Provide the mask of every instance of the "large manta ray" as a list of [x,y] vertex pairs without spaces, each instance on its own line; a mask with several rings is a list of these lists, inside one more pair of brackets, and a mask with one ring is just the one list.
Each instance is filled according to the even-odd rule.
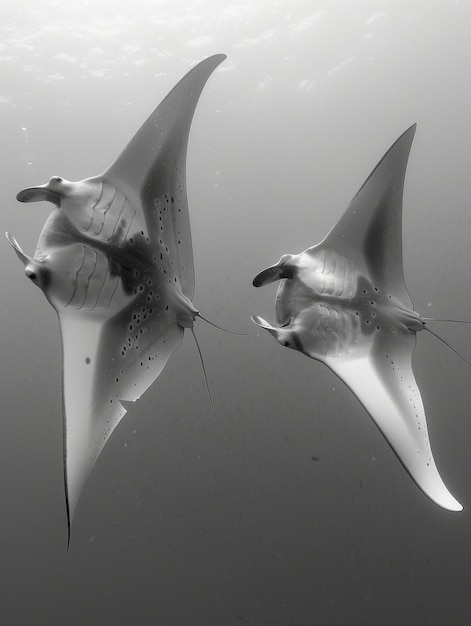
[[281,279],[275,303],[277,321],[280,327],[273,327],[259,316],[251,317],[257,325],[269,331],[284,346],[292,348],[324,363],[346,384],[365,408],[413,479],[429,498],[445,509],[460,511],[462,507],[445,486],[436,467],[430,446],[423,403],[412,369],[411,359],[416,342],[416,333],[426,328],[427,319],[415,312],[404,279],[402,253],[402,197],[407,162],[416,126],[412,125],[390,148],[363,185],[345,212],[322,242],[297,255],[283,255],[277,264],[259,273],[252,282],[258,287]]
[[71,520],[86,479],[112,432],[126,412],[120,401],[136,401],[160,374],[171,355],[181,343],[185,328],[191,328],[198,313],[192,303],[194,292],[194,269],[186,187],[186,153],[191,121],[201,92],[208,78],[226,56],[216,55],[198,64],[176,86],[155,110],[114,163],[102,174],[75,183],[53,176],[46,185],[24,189],[16,196],[20,202],[48,201],[56,205],[44,226],[33,259],[24,253],[14,238],[7,233],[8,240],[25,266],[26,276],[40,287],[58,314],[62,336],[63,362],[64,465],[69,538]]

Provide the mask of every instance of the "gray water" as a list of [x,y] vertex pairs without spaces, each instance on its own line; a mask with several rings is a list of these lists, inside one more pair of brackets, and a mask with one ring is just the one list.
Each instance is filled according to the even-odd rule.
[[[106,446],[87,483],[76,512],[68,551],[62,473],[61,354],[57,317],[41,292],[26,280],[21,265],[6,241],[0,246],[1,278],[1,571],[1,624],[221,625],[406,624],[468,624],[471,617],[469,591],[471,582],[470,369],[431,336],[419,336],[413,366],[423,395],[435,459],[446,484],[466,508],[457,515],[438,508],[415,486],[355,397],[325,366],[281,346],[249,322],[250,314],[272,315],[275,288],[253,289],[252,276],[287,252],[297,253],[322,239],[387,148],[413,122],[419,123],[407,171],[404,205],[404,260],[406,280],[417,310],[427,316],[470,319],[469,180],[471,157],[470,4],[450,1],[333,1],[221,2],[3,0],[0,10],[1,231],[10,230],[31,254],[51,205],[17,203],[16,192],[56,174],[75,181],[99,173],[110,164],[161,99],[196,62],[219,51],[229,55],[204,89],[192,126],[188,158],[188,182],[196,276],[195,305],[215,323],[248,333],[247,337],[225,334],[200,322],[196,325],[219,423],[214,422],[196,348],[189,334],[156,382],[129,411]],[[471,336],[468,327],[438,324],[434,328],[470,360]]]

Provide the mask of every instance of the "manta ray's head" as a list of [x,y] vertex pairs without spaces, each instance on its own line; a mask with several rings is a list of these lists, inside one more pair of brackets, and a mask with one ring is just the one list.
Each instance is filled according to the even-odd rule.
[[272,283],[278,280],[293,278],[293,260],[296,255],[286,254],[279,259],[278,263],[260,272],[253,280],[253,286],[258,287]]

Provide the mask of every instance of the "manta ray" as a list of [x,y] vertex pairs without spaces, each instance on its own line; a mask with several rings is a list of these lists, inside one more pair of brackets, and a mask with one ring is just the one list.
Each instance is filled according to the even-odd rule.
[[402,204],[404,181],[409,154],[416,128],[415,123],[397,139],[364,183],[345,212],[322,241],[297,255],[286,254],[274,265],[258,274],[253,281],[255,288],[280,280],[275,305],[278,327],[274,327],[259,316],[252,317],[253,322],[273,335],[281,345],[291,348],[325,364],[348,386],[376,424],[411,477],[429,498],[441,507],[453,511],[460,511],[463,507],[448,490],[438,472],[431,450],[422,398],[413,372],[411,359],[416,343],[416,333],[427,328],[428,319],[415,312],[404,278],[402,251]]
[[215,55],[198,64],[179,82],[149,117],[115,162],[100,175],[73,183],[55,175],[44,185],[25,189],[16,196],[20,202],[49,201],[54,207],[41,232],[34,257],[26,255],[12,235],[5,235],[25,267],[26,276],[41,289],[58,314],[62,339],[63,378],[64,469],[69,542],[71,521],[86,479],[108,439],[126,412],[123,402],[137,400],[161,373],[169,358],[181,343],[185,328],[191,328],[199,313],[192,303],[195,281],[186,185],[186,156],[191,121],[202,90],[210,75],[226,57]]

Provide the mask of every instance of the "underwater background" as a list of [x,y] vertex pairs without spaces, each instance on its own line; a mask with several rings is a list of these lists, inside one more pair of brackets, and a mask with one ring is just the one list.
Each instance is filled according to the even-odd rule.
[[[470,192],[471,152],[471,6],[466,1],[426,0],[232,2],[163,0],[105,1],[1,0],[0,15],[1,231],[11,231],[30,255],[52,205],[22,205],[14,198],[20,189],[45,182],[55,174],[75,181],[104,171],[174,84],[197,62],[217,52],[229,55],[203,89],[190,132],[187,175],[196,277],[195,304],[209,320],[249,336],[226,334],[198,320],[196,326],[219,422],[214,421],[196,347],[189,333],[156,382],[130,409],[104,449],[86,485],[76,511],[68,552],[62,465],[61,343],[56,315],[44,297],[24,276],[24,269],[5,239],[0,246],[1,332],[0,530],[1,582],[0,620],[1,624],[234,625],[392,624],[470,624],[471,548],[471,368],[428,333],[420,333],[412,364],[424,401],[434,458],[446,485],[464,506],[462,514],[441,510],[416,487],[354,395],[323,365],[282,347],[250,322],[250,314],[261,314],[272,321],[275,286],[255,290],[251,278],[286,252],[297,253],[322,240],[391,143],[415,121],[418,126],[407,170],[403,213],[405,278],[416,308],[423,316],[471,319]],[[471,329],[465,325],[436,323],[433,329],[471,360]]]

